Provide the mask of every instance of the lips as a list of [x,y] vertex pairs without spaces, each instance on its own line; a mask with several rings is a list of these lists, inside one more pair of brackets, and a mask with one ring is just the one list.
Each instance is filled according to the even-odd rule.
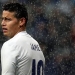
[[5,32],[7,31],[7,28],[2,28],[4,33]]

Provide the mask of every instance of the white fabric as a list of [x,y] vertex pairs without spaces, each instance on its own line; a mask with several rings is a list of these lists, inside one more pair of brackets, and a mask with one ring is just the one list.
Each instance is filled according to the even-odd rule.
[[[37,75],[37,72],[38,72],[37,70],[38,62],[40,65],[39,61],[41,60],[43,63],[43,67],[45,65],[45,59],[43,54],[39,46],[39,45],[36,40],[35,40],[25,31],[21,31],[23,32],[20,32],[17,34],[12,38],[4,43],[1,50],[1,59],[2,71],[2,75]],[[32,66],[33,58],[35,61],[33,64],[34,65],[36,66],[34,66],[35,72],[36,74],[32,74]],[[40,71],[40,75],[42,75],[41,72],[43,71]],[[43,70],[41,69],[42,67],[41,67],[40,70]]]

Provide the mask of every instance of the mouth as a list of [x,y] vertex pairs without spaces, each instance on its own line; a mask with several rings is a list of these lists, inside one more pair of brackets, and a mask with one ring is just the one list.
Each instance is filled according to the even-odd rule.
[[7,28],[2,28],[3,32],[7,32]]

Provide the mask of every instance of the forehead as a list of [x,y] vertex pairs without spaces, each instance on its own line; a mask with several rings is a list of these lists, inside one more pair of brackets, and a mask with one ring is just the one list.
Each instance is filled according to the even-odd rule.
[[2,13],[2,17],[13,17],[11,18],[15,17],[15,12],[12,12],[4,10]]

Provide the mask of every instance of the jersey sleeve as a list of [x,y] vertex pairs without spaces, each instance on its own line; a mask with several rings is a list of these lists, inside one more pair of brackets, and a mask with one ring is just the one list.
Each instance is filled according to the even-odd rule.
[[16,67],[15,64],[16,66],[16,59],[17,55],[16,48],[14,45],[10,45],[4,44],[1,50],[1,59],[2,71],[2,75],[15,75],[15,71]]

